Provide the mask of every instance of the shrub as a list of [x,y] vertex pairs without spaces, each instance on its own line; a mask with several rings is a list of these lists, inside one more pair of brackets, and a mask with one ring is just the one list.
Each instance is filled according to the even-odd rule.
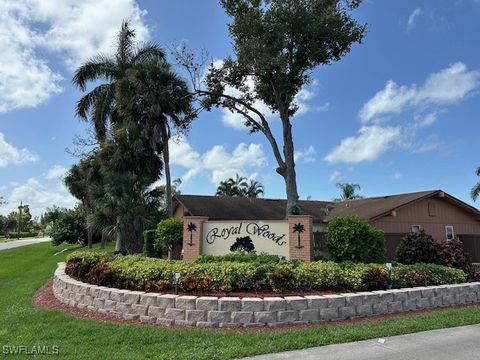
[[379,267],[371,267],[366,270],[362,277],[362,288],[367,291],[380,290],[385,290],[388,285],[388,272],[385,268]]
[[423,270],[410,270],[405,273],[404,278],[406,285],[410,287],[424,286],[428,286],[427,285],[429,281],[429,273]]
[[157,239],[155,243],[155,250],[159,253],[165,253],[173,248],[178,245],[182,245],[183,237],[183,223],[181,219],[175,218],[163,219],[158,225],[157,230]]
[[78,206],[74,209],[69,209],[62,213],[55,223],[52,226],[50,233],[53,245],[57,246],[64,242],[72,244],[79,243],[86,245],[87,239],[86,221],[85,214],[83,207]]
[[38,236],[38,232],[28,231],[24,232],[11,232],[8,234],[8,238],[11,239],[15,239],[19,237],[21,238],[32,237],[36,237]]
[[145,256],[150,257],[162,258],[162,253],[160,248],[156,248],[155,245],[156,240],[157,232],[156,230],[145,230],[143,234],[144,240],[144,252]]
[[422,231],[418,233],[410,233],[402,239],[396,251],[396,258],[399,262],[404,264],[427,263],[438,263],[440,259],[440,251],[438,243],[429,235]]
[[290,265],[285,264],[276,268],[273,272],[269,274],[267,279],[268,283],[275,292],[281,292],[289,290],[296,290],[298,287],[298,283],[297,278],[295,274],[294,268]]
[[471,263],[471,261],[467,253],[464,252],[463,243],[459,240],[456,239],[451,241],[445,241],[439,244],[440,259],[440,263],[443,265],[464,270],[467,274],[471,274],[473,269]]
[[263,253],[259,254],[248,252],[237,251],[229,254],[220,256],[210,255],[200,255],[195,262],[198,263],[221,262],[252,262],[258,264],[264,264],[273,263],[275,264],[286,259],[280,256]]
[[394,288],[403,288],[413,286],[406,278],[406,274],[410,271],[424,271],[429,275],[425,285],[429,286],[436,285],[460,283],[467,281],[467,275],[464,271],[457,269],[435,264],[431,264],[419,263],[420,264],[406,265],[397,265],[392,268],[392,284]]
[[327,248],[333,260],[338,261],[350,260],[356,262],[383,262],[385,258],[385,247],[383,231],[377,229],[371,225],[366,221],[361,219],[357,216],[335,217],[329,224],[327,230]]

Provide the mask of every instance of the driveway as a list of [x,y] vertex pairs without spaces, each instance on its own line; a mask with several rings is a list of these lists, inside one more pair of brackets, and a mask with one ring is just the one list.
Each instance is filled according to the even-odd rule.
[[47,237],[42,238],[29,239],[21,240],[16,240],[3,243],[0,243],[0,251],[19,247],[34,244],[51,241],[51,238]]
[[443,329],[385,338],[385,341],[378,339],[312,348],[304,350],[265,355],[247,358],[254,360],[274,360],[287,359],[316,360],[320,359],[337,360],[374,360],[378,359],[399,360],[421,360],[425,359],[446,360],[467,360],[480,359],[480,324],[460,327]]

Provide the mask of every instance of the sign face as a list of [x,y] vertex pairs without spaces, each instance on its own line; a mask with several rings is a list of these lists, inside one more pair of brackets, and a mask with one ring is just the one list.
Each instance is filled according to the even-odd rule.
[[288,221],[208,221],[203,223],[202,246],[202,253],[209,255],[224,255],[240,249],[249,250],[254,250],[257,254],[264,253],[289,257],[289,246]]

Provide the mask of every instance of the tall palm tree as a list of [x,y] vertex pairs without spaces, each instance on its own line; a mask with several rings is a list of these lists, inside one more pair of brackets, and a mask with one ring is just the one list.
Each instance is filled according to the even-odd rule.
[[99,54],[88,60],[76,70],[72,82],[77,87],[84,93],[87,89],[87,84],[99,81],[104,81],[95,87],[81,98],[77,103],[76,110],[76,114],[80,119],[92,122],[98,141],[103,142],[106,138],[109,125],[122,121],[118,116],[115,94],[115,86],[117,82],[125,77],[128,70],[138,64],[154,59],[164,59],[165,55],[162,49],[154,42],[148,42],[140,46],[135,44],[135,35],[134,30],[130,29],[127,21],[124,21],[117,37],[116,51],[114,55]]
[[170,159],[169,144],[172,126],[181,131],[186,131],[194,117],[191,97],[186,82],[172,70],[170,64],[161,58],[156,58],[144,63],[139,64],[128,70],[126,78],[117,83],[116,92],[120,114],[134,122],[141,128],[144,137],[158,153],[162,153],[166,182],[166,217],[173,217],[171,176],[169,163]]
[[247,178],[240,176],[237,172],[235,179],[231,178],[225,180],[220,182],[219,186],[217,188],[216,195],[227,196],[233,196],[246,197],[245,190],[248,187]]
[[338,201],[351,200],[360,199],[364,197],[360,195],[356,192],[361,190],[361,188],[359,184],[347,183],[337,183],[335,186],[341,190],[340,198],[334,200]]
[[246,197],[252,198],[256,198],[264,194],[264,188],[262,184],[258,181],[251,179],[245,192]]
[[[477,199],[480,195],[480,182],[476,182],[478,183],[472,188],[471,192],[471,196],[474,201],[478,200]],[[478,167],[475,172],[477,176],[480,176],[480,167]]]

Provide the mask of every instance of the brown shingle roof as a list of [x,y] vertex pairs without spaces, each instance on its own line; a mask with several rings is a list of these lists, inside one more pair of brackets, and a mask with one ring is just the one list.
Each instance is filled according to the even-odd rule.
[[[446,200],[451,202],[478,216],[480,212],[475,208],[439,190],[426,191],[368,198],[336,202],[326,201],[298,201],[303,214],[312,215],[314,223],[327,222],[337,216],[355,215],[367,220],[372,220],[390,214],[392,211],[420,200],[441,194],[444,194]],[[190,214],[196,216],[205,216],[212,220],[281,220],[285,218],[286,199],[273,199],[251,198],[219,196],[177,195],[174,200],[181,203]]]

